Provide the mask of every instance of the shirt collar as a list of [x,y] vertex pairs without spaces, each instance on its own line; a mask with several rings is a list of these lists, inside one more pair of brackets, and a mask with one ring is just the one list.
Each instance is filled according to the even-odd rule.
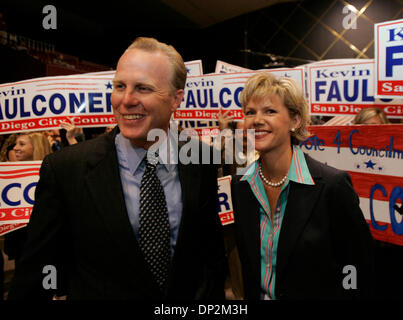
[[315,184],[313,179],[309,171],[305,158],[304,154],[301,149],[295,146],[293,146],[293,153],[292,160],[288,174],[288,179],[297,183],[310,185],[314,185]]
[[[131,143],[129,139],[125,138],[121,133],[117,133],[115,140],[115,143],[117,151],[121,160],[120,164],[128,169],[133,176],[138,169],[147,153],[147,150],[136,146]],[[166,137],[158,149],[159,153],[159,163],[169,172],[174,169],[177,162],[177,152],[175,153],[177,149],[175,142],[171,134],[169,134],[169,143]]]
[[[315,184],[307,166],[304,154],[301,149],[293,145],[293,154],[291,164],[288,173],[288,180],[298,183],[302,184],[313,185]],[[258,174],[258,170],[259,162],[255,160],[249,167],[244,175],[240,180],[245,181],[251,182],[256,179]]]

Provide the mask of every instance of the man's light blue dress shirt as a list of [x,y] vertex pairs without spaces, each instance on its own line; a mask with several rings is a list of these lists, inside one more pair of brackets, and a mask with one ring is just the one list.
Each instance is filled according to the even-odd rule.
[[[143,160],[147,153],[147,150],[135,146],[120,133],[116,135],[115,143],[117,152],[120,174],[123,190],[128,216],[137,240],[139,239],[139,214],[140,186],[142,177],[145,171],[145,164]],[[178,164],[166,164],[166,160],[164,164],[159,163],[157,166],[157,174],[163,187],[167,204],[171,234],[171,256],[173,256],[180,224],[182,212],[182,196],[178,168]],[[166,148],[168,139],[165,139],[159,152],[159,158],[168,159],[165,153],[169,153],[169,159],[176,159],[177,148]]]

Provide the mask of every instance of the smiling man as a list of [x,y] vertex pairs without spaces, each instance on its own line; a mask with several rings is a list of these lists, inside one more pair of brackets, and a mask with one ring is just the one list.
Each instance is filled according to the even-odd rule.
[[[123,54],[117,65],[111,101],[118,126],[107,135],[69,147],[44,159],[36,192],[35,204],[28,227],[28,240],[9,295],[9,299],[28,299],[51,298],[54,294],[44,282],[48,266],[54,266],[57,273],[57,293],[66,295],[68,299],[181,299],[189,300],[209,298],[224,298],[224,284],[225,260],[221,227],[217,211],[217,170],[213,165],[156,163],[147,157],[147,151],[155,142],[146,138],[153,129],[163,130],[167,134],[158,143],[170,146],[169,122],[172,114],[180,104],[183,97],[186,78],[186,70],[181,56],[174,48],[151,38],[138,38]],[[168,154],[175,148],[166,148]]]
[[162,129],[167,132],[171,115],[181,103],[184,93],[184,87],[186,79],[186,69],[181,57],[172,47],[161,45],[157,42],[151,42],[147,39],[139,39],[129,47],[119,60],[114,80],[114,88],[111,98],[115,116],[122,134],[135,145],[146,149],[155,142],[147,141],[147,135],[151,129]]

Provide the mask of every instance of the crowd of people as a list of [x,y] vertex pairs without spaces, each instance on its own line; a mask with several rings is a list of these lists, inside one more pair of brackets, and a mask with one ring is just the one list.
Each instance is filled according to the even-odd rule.
[[[173,143],[168,130],[172,114],[180,104],[184,95],[186,72],[182,57],[173,47],[151,38],[137,38],[118,60],[111,99],[117,126],[95,139],[83,139],[83,131],[68,122],[63,124],[67,144],[76,146],[64,149],[59,130],[11,135],[6,139],[1,150],[2,161],[43,160],[34,206],[28,226],[18,240],[14,240],[13,252],[7,249],[6,253],[16,260],[15,275],[8,299],[51,299],[61,295],[70,299],[163,299],[174,300],[225,299],[265,300],[286,299],[350,299],[374,297],[376,293],[374,242],[359,205],[359,199],[346,172],[322,164],[301,151],[297,145],[309,136],[308,127],[312,123],[304,93],[293,80],[259,72],[249,78],[240,97],[245,120],[234,123],[227,113],[220,112],[218,122],[220,129],[242,129],[244,133],[237,142],[245,146],[248,139],[254,139],[255,149],[247,155],[232,154],[249,161],[233,161],[230,166],[198,163],[159,163],[162,153],[151,155],[148,134],[152,129],[160,129],[169,134],[161,145]],[[234,224],[223,227],[218,217],[217,176],[232,174],[231,190],[235,220]],[[381,109],[367,108],[358,113],[353,124],[383,124],[389,122]],[[50,265],[58,270],[58,290],[43,287],[43,267]],[[359,280],[345,287],[345,266],[354,266]],[[242,174],[237,174],[238,165],[250,164]],[[254,129],[253,137],[246,135],[247,129]],[[16,230],[9,237],[19,236]],[[179,143],[179,153],[185,147]],[[114,269],[115,260],[120,270]]]

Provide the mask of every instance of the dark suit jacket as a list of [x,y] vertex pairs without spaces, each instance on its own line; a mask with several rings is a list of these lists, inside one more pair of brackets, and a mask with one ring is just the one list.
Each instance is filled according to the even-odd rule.
[[176,247],[169,276],[166,295],[159,294],[151,273],[143,257],[128,218],[122,189],[114,140],[118,129],[114,129],[110,134],[66,148],[45,158],[40,171],[40,179],[36,189],[34,207],[28,227],[28,239],[9,295],[9,299],[35,299],[52,295],[52,291],[43,289],[42,282],[45,276],[42,272],[44,265],[53,265],[57,268],[58,286],[71,299],[184,299],[224,298],[224,282],[225,260],[221,226],[217,212],[217,172],[215,166],[192,164],[186,165],[178,164],[182,193],[183,209]]
[[[359,206],[359,199],[353,188],[349,174],[318,162],[305,154],[306,161],[315,185],[303,185],[290,181],[290,188],[283,222],[281,227],[278,247],[275,286],[276,299],[333,299],[340,299],[358,297],[366,297],[372,294],[372,285],[375,281],[373,266],[372,237]],[[240,175],[232,182],[232,194],[237,242],[241,259],[246,299],[256,300],[260,299],[261,286],[260,271],[260,226],[259,205],[247,181],[240,181]],[[344,290],[343,279],[353,274],[349,271],[343,272],[343,267],[352,264],[357,270],[357,289]]]

